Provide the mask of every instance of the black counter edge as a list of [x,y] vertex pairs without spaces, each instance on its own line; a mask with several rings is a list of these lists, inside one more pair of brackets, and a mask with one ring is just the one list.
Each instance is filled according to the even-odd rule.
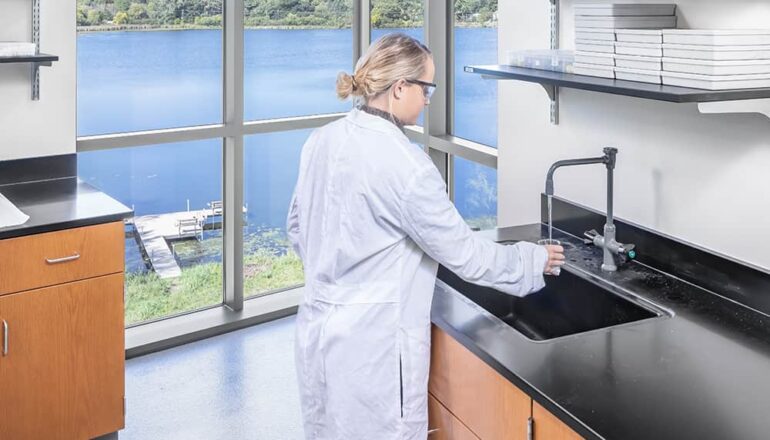
[[54,232],[74,228],[90,226],[107,223],[121,221],[132,216],[133,211],[127,211],[107,215],[69,221],[52,223],[14,229],[7,231],[0,230],[0,240],[5,239],[14,238],[43,233]]
[[488,354],[460,331],[455,329],[448,322],[433,314],[431,318],[432,323],[448,334],[459,343],[475,355],[527,395],[550,412],[561,421],[587,440],[606,440],[581,422],[571,414],[561,407],[556,404],[538,390],[501,364],[493,357]]
[[[671,275],[738,303],[762,314],[770,316],[770,295],[765,294],[770,291],[770,273],[764,269],[652,230],[615,217],[615,223],[617,230],[617,242],[636,244],[637,261],[658,270]],[[553,227],[574,236],[582,238],[584,232],[594,228],[601,233],[606,220],[605,214],[562,198],[554,196],[552,202]],[[541,193],[541,224],[547,224],[547,197]]]

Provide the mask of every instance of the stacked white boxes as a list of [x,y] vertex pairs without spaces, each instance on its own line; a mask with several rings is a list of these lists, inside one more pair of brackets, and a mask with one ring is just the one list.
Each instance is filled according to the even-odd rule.
[[575,4],[575,43],[576,47],[574,73],[593,76],[659,83],[661,82],[662,34],[661,29],[676,28],[676,4]]
[[760,30],[686,30],[663,30],[663,66],[662,79],[664,84],[713,90],[719,90],[770,87],[770,29]]

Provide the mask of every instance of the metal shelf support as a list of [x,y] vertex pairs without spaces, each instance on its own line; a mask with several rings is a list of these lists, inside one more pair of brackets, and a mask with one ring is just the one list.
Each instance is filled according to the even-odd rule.
[[[40,0],[32,0],[32,41],[36,46],[36,54],[40,54]],[[40,97],[40,63],[34,63],[31,65],[32,99],[34,101],[38,101]]]
[[[559,48],[560,7],[560,0],[550,0],[550,47],[553,51]],[[551,101],[550,106],[550,120],[553,125],[559,125],[559,88],[555,86],[549,86],[543,85],[547,92]]]

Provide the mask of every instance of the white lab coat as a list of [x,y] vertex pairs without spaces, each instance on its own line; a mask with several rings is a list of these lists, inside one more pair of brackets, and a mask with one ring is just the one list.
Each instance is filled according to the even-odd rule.
[[293,246],[305,265],[305,295],[300,305],[296,322],[296,363],[306,439],[331,440],[426,439],[428,430],[427,391],[430,351],[430,312],[438,262],[466,280],[521,297],[542,288],[547,254],[544,248],[526,242],[508,247],[474,235],[447,196],[445,183],[426,153],[413,143],[391,122],[355,108],[343,118],[313,131],[303,148],[298,179],[287,219],[287,232]]

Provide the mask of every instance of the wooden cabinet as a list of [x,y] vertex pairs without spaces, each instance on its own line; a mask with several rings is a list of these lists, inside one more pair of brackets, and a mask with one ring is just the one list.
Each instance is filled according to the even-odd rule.
[[[479,440],[528,440],[577,440],[582,438],[546,410],[532,401],[531,397],[519,389],[441,329],[433,325],[432,331],[431,368],[429,383],[430,398],[435,399],[435,403],[429,400],[430,427],[448,423],[441,412],[442,408],[462,426],[467,428]],[[458,436],[442,438],[467,438]],[[533,402],[536,408],[533,412]]]
[[582,440],[582,437],[577,434],[573,430],[536,402],[533,402],[534,439],[562,440]]
[[[124,305],[123,300],[124,278],[122,264],[116,273],[102,275],[107,260],[114,261],[114,257],[105,255],[95,262],[85,249],[93,248],[97,243],[85,247],[67,248],[80,254],[94,263],[73,270],[81,279],[46,287],[0,295],[0,400],[0,439],[52,439],[73,440],[88,439],[122,429],[124,425]],[[123,228],[112,227],[111,234],[100,235],[100,242],[105,248],[116,249],[115,242],[119,244],[119,257],[123,260]],[[23,239],[46,249],[47,244],[39,241],[40,235],[15,239],[20,253],[16,259],[27,260],[26,267],[31,267],[35,259],[24,253]],[[42,264],[36,276],[26,273],[18,276],[32,283],[62,277],[46,272],[46,266]],[[70,262],[66,261],[54,265],[57,274],[65,273],[61,268]],[[53,250],[64,249],[59,242],[49,244]],[[91,236],[92,231],[77,231],[80,236]],[[48,254],[32,250],[31,254],[38,256]],[[0,249],[8,244],[0,242]],[[99,275],[88,277],[82,273]]]
[[429,416],[429,440],[479,440],[479,438],[475,435],[458,419],[447,410],[436,398],[429,394],[428,408]]

